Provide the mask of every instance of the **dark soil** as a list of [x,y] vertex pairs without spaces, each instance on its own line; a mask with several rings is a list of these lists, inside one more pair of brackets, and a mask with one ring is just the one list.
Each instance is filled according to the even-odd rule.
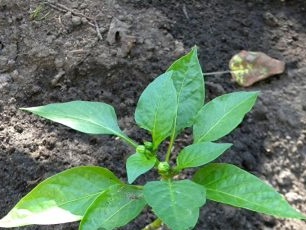
[[[206,72],[226,70],[230,57],[243,49],[263,52],[287,63],[286,73],[261,82],[247,89],[260,91],[259,99],[255,107],[240,126],[223,140],[235,144],[220,160],[238,165],[273,185],[294,207],[306,213],[306,93],[306,4],[304,0],[244,1],[206,0],[152,0],[148,1],[130,0],[73,0],[53,0],[48,2],[62,4],[76,12],[80,12],[90,18],[74,16],[36,0],[0,0],[0,183],[0,217],[4,216],[16,203],[40,181],[67,168],[80,165],[97,165],[110,168],[120,179],[127,180],[124,168],[125,160],[132,150],[113,137],[89,136],[39,118],[19,110],[19,108],[73,100],[101,101],[112,104],[115,108],[122,128],[128,135],[140,142],[147,135],[136,127],[133,116],[138,97],[147,84],[164,71],[177,58],[188,51],[194,44],[198,45],[201,64]],[[282,220],[210,202],[201,211],[199,221],[195,229],[257,229],[306,229],[306,222],[293,220]],[[206,77],[207,100],[226,93],[244,89],[231,82],[229,75]],[[141,229],[155,217],[147,211],[124,229]],[[77,229],[77,223],[57,226],[27,227],[21,229]],[[94,23],[93,17],[97,22],[102,39],[98,35]],[[140,179],[141,183],[152,176],[148,175]],[[178,145],[184,144],[183,139]],[[190,139],[187,131],[187,141]]]

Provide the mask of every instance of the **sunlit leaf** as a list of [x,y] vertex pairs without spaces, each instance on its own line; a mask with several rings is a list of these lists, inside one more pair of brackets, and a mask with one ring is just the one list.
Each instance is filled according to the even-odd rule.
[[203,142],[214,141],[228,134],[241,123],[246,113],[250,111],[254,104],[257,98],[258,92],[235,92],[233,93],[225,94],[216,98],[204,105],[204,106],[199,112],[195,121],[193,128],[194,142]]
[[190,145],[184,148],[179,154],[177,158],[177,165],[179,169],[182,169],[192,167],[196,167],[201,166],[210,162],[214,160],[218,157],[232,145],[233,144],[223,143],[201,142],[203,143],[198,143]]
[[135,119],[138,125],[143,128],[151,132],[153,141],[153,148],[156,149],[159,144],[167,137],[170,135],[173,125],[176,114],[177,102],[176,90],[175,89],[171,77],[174,71],[169,71],[158,77],[153,82],[149,84],[140,97],[137,106],[135,114]]
[[147,158],[144,154],[136,153],[132,155],[127,159],[126,166],[128,179],[128,183],[132,183],[141,175],[148,171],[154,167],[156,160],[156,156]]
[[67,126],[78,131],[91,134],[111,134],[115,135],[120,136],[124,135],[120,129],[117,123],[117,118],[113,107],[107,104],[100,102],[78,101],[73,101],[71,102],[50,104],[42,106],[26,108],[22,108],[22,110],[30,111],[35,114],[40,116],[62,124]]
[[176,181],[172,181],[158,181],[148,182],[144,187],[144,197],[148,204],[152,207],[154,212],[166,225],[172,229],[178,230],[182,230],[191,229],[195,226],[199,216],[199,208],[205,204],[205,189],[201,186],[189,180]]
[[139,214],[143,209],[146,203],[143,197],[143,190],[135,186],[116,185],[111,187],[101,194],[92,204],[87,210],[85,215],[80,224],[80,230],[88,230],[99,229],[110,230],[125,225],[139,215]]
[[203,185],[206,189],[207,193],[207,199],[251,210],[258,212],[283,218],[290,218],[305,219],[306,217],[297,211],[288,204],[286,200],[269,185],[265,183],[253,175],[231,164],[220,164],[214,163],[203,167],[196,173],[193,179],[196,183]]
[[175,134],[177,134],[184,128],[192,126],[194,118],[199,110],[200,110],[204,103],[204,96],[205,92],[204,87],[204,80],[203,75],[199,61],[197,55],[197,49],[195,46],[188,54],[182,57],[176,61],[171,65],[167,71],[173,71],[172,79],[177,92],[177,98],[178,104],[176,113],[175,124],[173,128],[175,129]]
[[111,172],[104,168],[92,166],[81,166],[64,171],[45,180],[39,184],[29,193],[19,201],[16,205],[4,218],[0,220],[0,227],[14,227],[35,224],[39,225],[56,224],[77,221],[81,219],[87,209],[91,204],[102,192],[110,187],[110,186],[123,183]]

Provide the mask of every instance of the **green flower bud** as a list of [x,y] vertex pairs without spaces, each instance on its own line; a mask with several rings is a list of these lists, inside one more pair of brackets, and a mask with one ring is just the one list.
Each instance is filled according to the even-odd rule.
[[160,173],[164,173],[169,171],[170,170],[170,166],[168,162],[160,162],[158,165],[158,170]]
[[143,145],[138,145],[136,149],[136,152],[141,154],[145,154],[146,150],[145,146]]
[[153,149],[153,145],[152,142],[145,141],[144,144],[145,148],[148,150],[152,150]]

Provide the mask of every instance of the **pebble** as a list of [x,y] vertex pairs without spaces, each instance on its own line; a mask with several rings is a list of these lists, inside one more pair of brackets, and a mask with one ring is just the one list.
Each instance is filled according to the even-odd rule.
[[72,14],[69,10],[64,16],[67,18],[71,18],[72,16]]
[[74,26],[78,26],[81,25],[82,22],[81,17],[75,16],[73,16],[72,19],[72,23]]
[[63,58],[57,57],[56,59],[55,57],[54,63],[57,69],[61,69],[64,65],[64,61]]
[[82,23],[84,24],[88,23],[88,21],[86,17],[82,17],[81,20]]
[[294,177],[292,173],[288,170],[284,169],[285,170],[282,170],[278,178],[276,179],[279,184],[283,186],[291,186],[291,185],[295,178]]
[[263,17],[264,17],[265,23],[270,26],[272,27],[276,27],[280,25],[279,24],[278,20],[272,13],[268,12],[266,12]]
[[86,3],[82,3],[79,8],[82,9],[84,9],[88,7],[88,5]]
[[19,72],[16,70],[14,70],[11,74],[12,79],[15,81],[19,80],[20,78]]
[[292,203],[298,201],[302,201],[303,199],[303,197],[295,192],[291,191],[292,192],[287,192],[289,193],[285,194],[286,199],[290,202]]
[[12,79],[10,75],[8,74],[0,74],[0,89],[1,89],[7,85],[11,82],[12,82]]

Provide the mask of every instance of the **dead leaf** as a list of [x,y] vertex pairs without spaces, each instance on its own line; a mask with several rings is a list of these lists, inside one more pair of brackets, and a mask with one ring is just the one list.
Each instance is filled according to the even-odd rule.
[[270,57],[264,53],[259,52],[246,51],[244,50],[239,53],[233,56],[229,62],[229,66],[233,80],[242,86],[247,87],[253,85],[254,83],[267,78],[271,76],[283,73],[285,69],[285,62]]

